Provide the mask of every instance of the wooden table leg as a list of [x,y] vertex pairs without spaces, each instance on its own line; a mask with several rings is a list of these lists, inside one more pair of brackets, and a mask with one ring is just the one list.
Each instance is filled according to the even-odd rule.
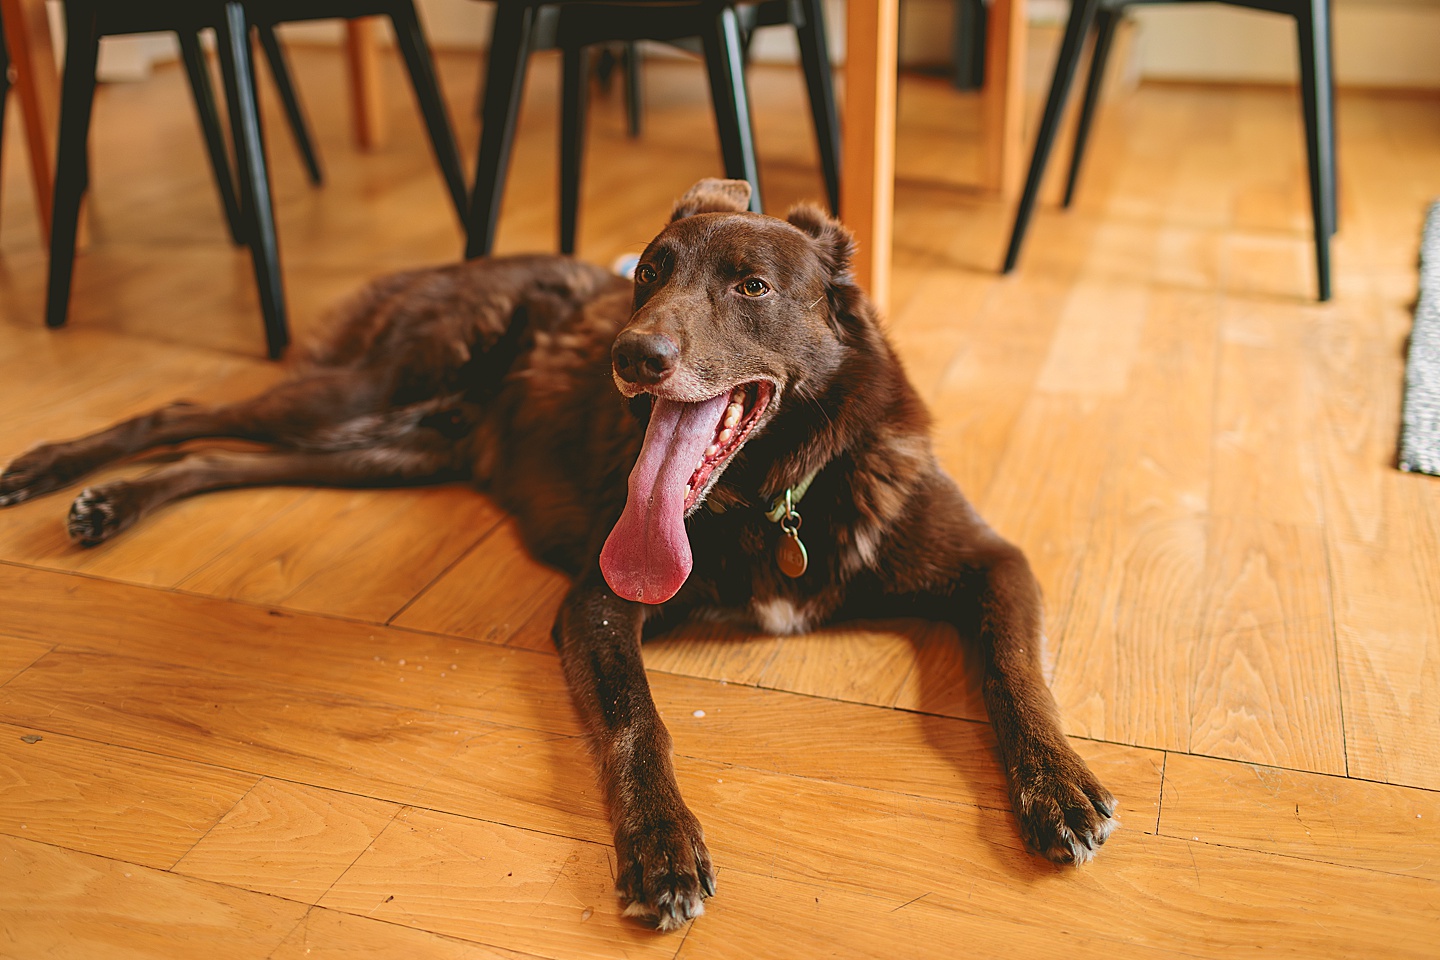
[[993,0],[988,12],[984,88],[982,96],[983,108],[983,184],[1008,200],[1018,196],[1023,174],[1023,135],[1026,35],[1026,0]]
[[51,35],[44,0],[0,0],[0,9],[5,21],[15,74],[14,92],[19,103],[25,128],[37,211],[43,240],[48,246],[52,217],[54,161],[58,128],[58,104],[59,76],[51,44]]
[[841,214],[859,246],[854,264],[856,279],[882,311],[888,310],[893,233],[895,127],[898,29],[898,0],[851,0],[848,7],[841,206]]
[[379,17],[361,17],[346,20],[346,50],[351,90],[353,127],[356,143],[363,150],[373,149],[382,144],[387,134],[386,116],[381,85],[378,41]]

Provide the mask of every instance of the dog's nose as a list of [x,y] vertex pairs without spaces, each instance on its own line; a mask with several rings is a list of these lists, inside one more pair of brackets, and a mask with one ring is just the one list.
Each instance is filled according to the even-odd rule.
[[671,338],[662,334],[627,331],[618,337],[612,349],[613,366],[617,375],[627,382],[644,385],[653,385],[668,377],[678,363],[679,349]]

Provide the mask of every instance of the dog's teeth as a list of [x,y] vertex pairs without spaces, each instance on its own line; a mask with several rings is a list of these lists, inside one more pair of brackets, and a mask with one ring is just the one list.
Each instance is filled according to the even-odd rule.
[[738,422],[742,414],[743,410],[740,404],[732,403],[726,409],[722,423],[723,427],[730,428],[735,426]]
[[745,390],[743,386],[738,386],[732,389],[731,398],[732,402],[739,403],[743,403],[745,395]]
[[719,452],[720,448],[719,444],[710,444],[705,451],[705,457],[708,458],[713,457]]
[[728,426],[720,430],[717,436],[717,441],[721,444],[727,443],[734,437],[734,431]]

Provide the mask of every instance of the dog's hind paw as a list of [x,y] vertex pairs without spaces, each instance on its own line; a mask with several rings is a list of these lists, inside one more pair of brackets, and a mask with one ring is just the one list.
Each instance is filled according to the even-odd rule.
[[699,823],[691,816],[688,823],[659,823],[617,833],[617,854],[620,869],[616,885],[625,916],[649,920],[660,931],[674,930],[704,913],[704,900],[715,893],[714,871]]
[[136,518],[135,510],[127,509],[120,485],[110,485],[106,487],[84,488],[72,504],[67,521],[67,532],[72,540],[83,546],[93,546],[104,542],[132,524]]
[[1067,747],[1046,759],[1021,765],[1012,776],[1011,790],[1012,802],[1025,842],[1034,850],[1053,862],[1081,865],[1092,859],[1120,822],[1113,817],[1118,805],[1116,799],[1098,780],[1079,757]]

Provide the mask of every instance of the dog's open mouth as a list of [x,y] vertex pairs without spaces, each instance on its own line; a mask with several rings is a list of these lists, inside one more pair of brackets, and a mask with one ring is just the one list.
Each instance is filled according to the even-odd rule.
[[717,479],[717,468],[722,468],[744,443],[760,416],[768,405],[774,387],[762,381],[735,386],[728,395],[728,402],[715,429],[713,437],[685,488],[684,514],[688,516],[703,495],[707,492],[712,479]]
[[628,497],[622,516],[611,532],[599,557],[603,575],[618,595],[636,601],[659,604],[671,598],[683,584],[694,564],[683,520],[692,511],[746,441],[774,397],[774,386],[765,380],[742,384],[701,402],[680,402],[654,395],[644,443],[629,479]]

